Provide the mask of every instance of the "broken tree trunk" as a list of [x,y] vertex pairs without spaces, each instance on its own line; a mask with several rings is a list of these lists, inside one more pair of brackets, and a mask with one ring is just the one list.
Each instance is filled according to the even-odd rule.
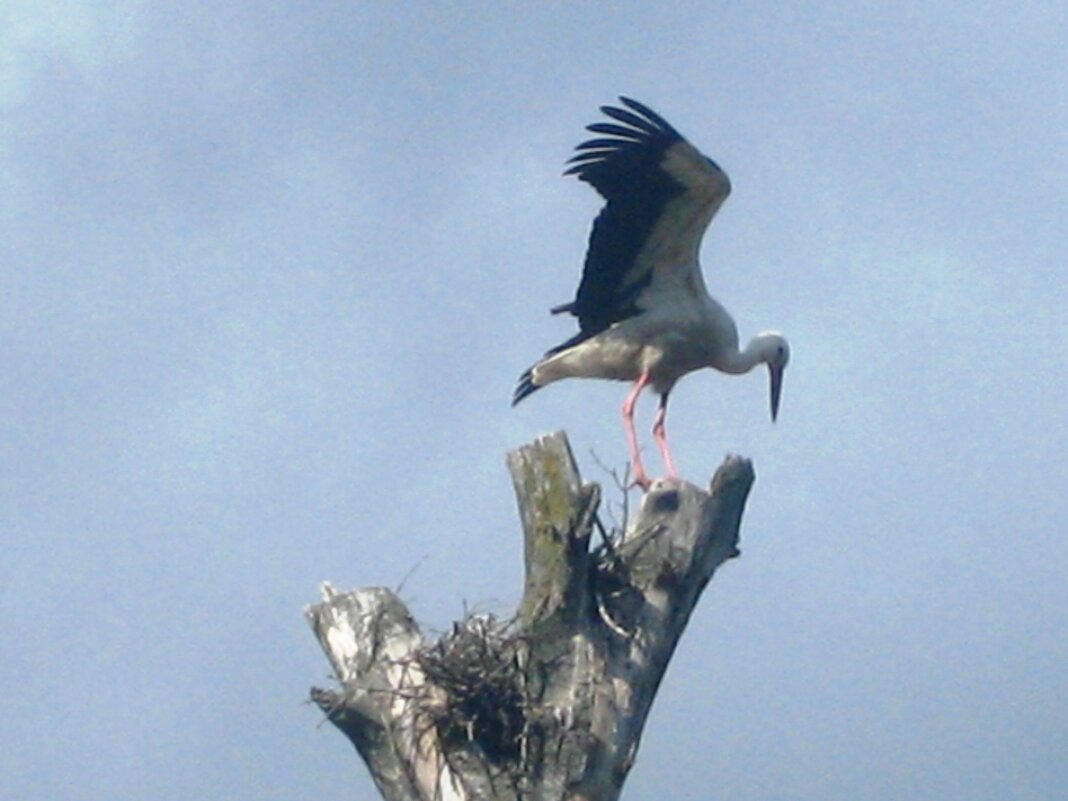
[[326,584],[322,601],[305,612],[341,684],[337,690],[312,689],[310,696],[359,751],[386,801],[462,800],[605,801],[617,798],[635,757],[645,720],[670,658],[703,589],[720,563],[737,555],[738,526],[754,475],[749,461],[729,456],[717,471],[707,493],[686,481],[660,480],[644,496],[638,514],[624,533],[607,534],[590,550],[601,489],[581,481],[565,434],[548,435],[507,455],[524,530],[526,579],[516,619],[502,624],[490,616],[470,616],[434,643],[427,643],[404,603],[391,590],[371,587],[341,594]]

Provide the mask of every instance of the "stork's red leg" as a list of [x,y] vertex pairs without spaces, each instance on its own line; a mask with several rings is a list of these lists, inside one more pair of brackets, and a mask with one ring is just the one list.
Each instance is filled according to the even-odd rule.
[[629,446],[634,476],[633,483],[645,490],[649,489],[651,482],[645,471],[640,455],[633,417],[634,410],[638,397],[643,389],[650,383],[650,377],[647,370],[640,375],[633,388],[625,400],[622,407],[622,413]]
[[661,396],[660,404],[654,420],[652,432],[662,456],[670,478],[677,478],[677,470],[672,456],[669,449],[666,436],[665,423],[668,394],[666,393]]

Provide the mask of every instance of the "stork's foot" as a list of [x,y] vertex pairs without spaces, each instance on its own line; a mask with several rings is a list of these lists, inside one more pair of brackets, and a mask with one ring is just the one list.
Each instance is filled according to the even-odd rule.
[[635,469],[634,476],[631,482],[627,486],[627,490],[636,487],[641,488],[643,492],[648,492],[652,485],[652,481],[640,465]]

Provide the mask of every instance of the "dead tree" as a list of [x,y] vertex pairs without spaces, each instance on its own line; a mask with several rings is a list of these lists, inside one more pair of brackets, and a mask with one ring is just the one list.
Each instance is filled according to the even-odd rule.
[[[581,481],[565,434],[556,432],[507,455],[518,501],[525,542],[525,589],[514,620],[501,622],[488,615],[466,617],[436,642],[426,642],[406,605],[388,588],[366,588],[342,593],[324,585],[323,600],[305,611],[337,677],[338,690],[312,689],[311,698],[358,749],[386,801],[464,800],[605,801],[618,798],[637,751],[643,726],[664,672],[698,598],[719,564],[738,555],[738,528],[754,474],[748,460],[729,456],[713,477],[709,493],[681,480],[655,481],[626,532],[605,532],[597,515],[601,488]],[[590,549],[594,530],[601,532]]]

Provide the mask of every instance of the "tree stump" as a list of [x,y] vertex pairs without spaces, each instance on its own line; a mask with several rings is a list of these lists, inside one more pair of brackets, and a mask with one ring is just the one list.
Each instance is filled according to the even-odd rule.
[[731,456],[716,471],[708,493],[685,481],[661,479],[651,485],[627,531],[606,533],[592,550],[589,542],[598,521],[600,486],[581,481],[566,436],[560,431],[507,454],[524,533],[525,588],[514,620],[502,622],[489,615],[468,616],[433,644],[426,641],[404,603],[388,588],[367,588],[341,593],[324,584],[323,600],[305,613],[338,678],[339,689],[312,689],[311,698],[356,747],[386,801],[482,800],[499,801],[607,801],[618,798],[636,754],[644,724],[668,662],[702,591],[718,566],[736,555],[741,514],[755,475],[748,460]]

